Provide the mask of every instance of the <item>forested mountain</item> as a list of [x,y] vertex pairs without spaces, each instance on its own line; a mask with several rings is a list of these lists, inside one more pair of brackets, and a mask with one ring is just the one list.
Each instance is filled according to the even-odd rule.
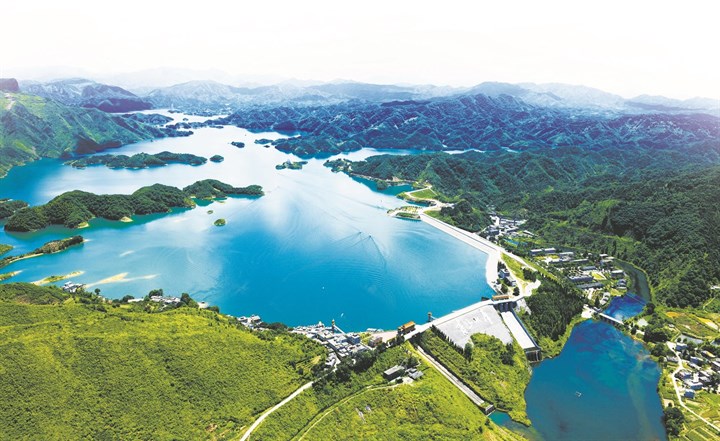
[[67,106],[55,101],[20,93],[7,93],[0,97],[0,175],[4,175],[13,165],[18,165],[44,157],[67,157],[77,154],[91,153],[146,139],[168,136],[186,135],[191,132],[181,132],[171,129],[157,127],[118,115],[111,115],[99,110]]
[[65,105],[99,109],[106,112],[125,112],[150,109],[151,103],[120,87],[97,83],[90,80],[78,78],[60,80],[44,83],[30,82],[21,84],[21,91],[30,94],[53,100]]
[[612,254],[635,263],[647,271],[660,300],[676,306],[697,305],[711,295],[709,287],[720,279],[720,145],[714,143],[706,147],[688,150],[687,154],[673,150],[589,151],[577,148],[529,151],[518,154],[509,152],[487,153],[470,152],[456,155],[441,153],[407,156],[377,156],[351,164],[354,173],[386,179],[394,176],[404,179],[426,181],[442,194],[464,201],[458,205],[482,211],[491,203],[501,210],[518,213],[529,218],[529,226],[552,244],[574,246]]
[[304,156],[354,150],[364,147],[395,149],[416,149],[437,151],[470,149],[495,150],[506,148],[521,150],[535,147],[552,148],[567,146],[576,146],[591,150],[599,150],[611,147],[620,150],[637,148],[650,149],[687,149],[720,139],[719,118],[706,114],[646,114],[634,115],[600,114],[533,106],[508,95],[490,96],[480,94],[420,101],[398,101],[382,103],[353,102],[321,107],[287,107],[241,110],[216,122],[253,129],[264,130],[270,129],[285,132],[300,132],[299,136],[277,140],[273,143],[277,149]]

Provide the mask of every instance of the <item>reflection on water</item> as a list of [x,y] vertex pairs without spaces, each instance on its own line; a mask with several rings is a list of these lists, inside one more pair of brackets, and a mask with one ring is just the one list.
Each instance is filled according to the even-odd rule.
[[[274,165],[296,157],[254,143],[254,139],[279,137],[274,133],[254,133],[228,126],[224,129],[200,128],[192,137],[164,139],[127,146],[110,153],[155,153],[166,150],[205,156],[222,155],[226,161],[198,166],[176,165],[138,170],[111,170],[101,165],[79,170],[48,159],[13,169],[6,178],[0,180],[0,197],[8,197],[40,204],[65,191],[78,189],[100,193],[130,193],[141,186],[159,183],[182,187],[200,179],[213,178],[238,186],[261,184],[267,194],[261,198],[234,198],[189,210],[176,210],[166,215],[137,216],[131,224],[95,219],[90,227],[79,231],[89,242],[63,253],[15,263],[2,271],[23,271],[11,280],[32,281],[51,275],[85,271],[72,281],[91,284],[108,297],[142,296],[152,289],[162,288],[169,294],[189,293],[196,298],[219,305],[224,312],[236,315],[259,313],[267,321],[282,321],[292,325],[335,319],[340,327],[360,331],[368,327],[393,328],[409,320],[422,321],[430,310],[438,316],[488,296],[491,291],[484,280],[486,255],[424,224],[399,221],[385,215],[387,210],[405,204],[394,195],[409,188],[400,186],[378,192],[373,183],[354,180],[323,166],[324,160],[312,160],[301,170],[275,170]],[[59,226],[38,232],[21,234],[1,233],[0,242],[15,245],[14,254],[29,251],[47,241],[79,233]],[[371,149],[341,155],[355,160],[379,153]],[[220,228],[212,225],[217,218],[226,218],[227,226]],[[230,145],[231,141],[245,141],[244,149]]]

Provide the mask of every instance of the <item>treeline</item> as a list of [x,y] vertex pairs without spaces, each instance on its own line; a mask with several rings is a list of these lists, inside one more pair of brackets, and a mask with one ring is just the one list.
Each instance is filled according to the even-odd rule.
[[477,231],[477,216],[468,223],[468,203],[474,211],[485,211],[488,205],[495,205],[498,210],[529,218],[528,228],[539,233],[549,244],[581,248],[600,253],[607,253],[631,262],[645,270],[660,300],[672,306],[697,306],[712,295],[708,287],[720,281],[720,164],[720,147],[713,145],[702,149],[692,149],[682,152],[667,149],[654,151],[642,149],[587,151],[575,147],[521,152],[469,152],[457,155],[439,154],[401,156],[375,156],[352,164],[352,172],[384,179],[397,178],[429,182],[436,191],[461,202],[455,210],[445,210],[441,214],[454,223]]
[[236,187],[214,180],[203,180],[195,183],[181,190],[175,187],[157,184],[141,188],[130,195],[100,195],[78,190],[67,192],[53,199],[48,204],[20,209],[9,218],[4,228],[9,231],[24,232],[38,230],[53,224],[63,225],[69,228],[75,228],[96,217],[115,220],[138,215],[169,212],[171,208],[183,207],[189,208],[195,205],[191,198],[223,198],[229,195],[240,195],[261,196],[263,192],[261,186]]

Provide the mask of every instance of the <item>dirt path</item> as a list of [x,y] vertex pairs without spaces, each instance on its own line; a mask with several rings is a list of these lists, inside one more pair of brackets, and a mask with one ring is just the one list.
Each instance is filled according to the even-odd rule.
[[309,382],[300,387],[289,396],[274,406],[264,412],[250,427],[241,438],[240,441],[244,441],[248,440],[250,436],[257,427],[271,414],[289,402],[301,393],[306,390],[312,386],[313,382]]

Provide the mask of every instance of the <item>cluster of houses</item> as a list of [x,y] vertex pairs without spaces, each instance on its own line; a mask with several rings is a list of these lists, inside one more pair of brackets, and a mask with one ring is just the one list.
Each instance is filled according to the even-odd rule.
[[[710,389],[713,385],[713,374],[720,374],[720,359],[710,352],[703,350],[700,355],[690,355],[685,352],[687,348],[687,343],[678,342],[673,345],[676,352],[684,354],[683,358],[687,361],[687,369],[682,369],[675,374],[676,378],[680,380],[685,388],[684,395],[687,398],[695,398],[696,392],[705,389]],[[679,362],[678,357],[671,356],[666,359],[672,362]]]
[[[627,289],[627,282],[625,272],[615,266],[614,257],[605,254],[593,255],[586,257],[577,257],[573,251],[559,252],[555,247],[530,249],[530,255],[540,260],[549,266],[553,266],[566,275],[568,279],[580,289],[589,291],[591,294],[595,290],[611,287],[621,290]],[[609,293],[604,299],[606,304],[609,297]]]
[[[170,296],[160,296],[156,295],[149,297],[149,301],[157,303],[162,303],[166,305],[175,305],[179,304],[182,300],[178,297]],[[146,300],[143,298],[128,299],[128,303],[140,303]]]
[[68,281],[63,285],[62,290],[68,293],[75,293],[84,289],[86,285],[85,284],[75,283],[71,281]]
[[529,237],[535,237],[532,233],[526,230],[521,230],[521,226],[527,222],[526,220],[505,217],[495,215],[491,216],[492,224],[485,228],[480,234],[490,240],[498,241],[501,238],[515,239],[520,236]]
[[248,317],[244,316],[237,317],[237,321],[242,325],[252,330],[260,327],[263,322],[260,316],[255,314]]
[[[321,322],[315,325],[303,326],[295,327],[291,332],[302,334],[309,338],[317,341],[328,349],[328,358],[325,364],[327,367],[332,368],[338,364],[343,358],[357,354],[362,352],[371,350],[370,346],[361,343],[360,335],[356,333],[342,333],[334,324],[331,326],[326,326]],[[371,340],[370,344],[376,345],[383,340],[378,341],[376,337],[375,341]]]
[[383,377],[388,381],[392,381],[403,376],[406,376],[414,380],[416,380],[423,376],[423,372],[415,368],[406,368],[400,365],[396,365],[388,369],[383,372]]

